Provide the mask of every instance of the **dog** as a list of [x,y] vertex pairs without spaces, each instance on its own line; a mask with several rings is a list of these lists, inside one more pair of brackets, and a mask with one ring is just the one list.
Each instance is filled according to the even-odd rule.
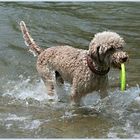
[[121,63],[127,62],[128,58],[128,54],[122,50],[125,44],[124,39],[118,34],[114,32],[109,31],[105,31],[97,33],[94,37],[89,44],[89,50],[78,49],[67,45],[51,47],[46,49],[40,48],[31,37],[24,21],[20,21],[20,26],[23,36],[26,45],[29,46],[30,51],[37,56],[37,60],[36,67],[39,74],[44,82],[45,86],[46,86],[48,95],[52,97],[57,94],[56,91],[56,86],[57,82],[64,83],[64,81],[68,81],[71,85],[71,101],[76,104],[79,104],[82,97],[89,93],[90,93],[96,90],[100,91],[102,93],[101,96],[104,97],[107,89],[108,77],[108,73],[111,67],[121,69]]

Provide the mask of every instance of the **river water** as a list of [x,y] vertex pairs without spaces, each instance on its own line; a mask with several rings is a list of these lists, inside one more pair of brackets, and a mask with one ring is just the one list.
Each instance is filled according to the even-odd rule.
[[[0,2],[0,83],[0,138],[140,138],[140,90],[139,86],[140,82],[140,2],[135,2],[131,3],[125,2],[120,3],[118,2],[101,2],[65,3],[33,2]],[[35,66],[36,58],[31,55],[25,45],[19,28],[19,23],[22,19],[25,21],[33,37],[39,45],[44,48],[50,47],[54,45],[67,44],[79,48],[88,49],[88,45],[95,33],[106,30],[114,31],[120,34],[126,42],[125,49],[128,53],[130,57],[129,61],[126,65],[127,79],[127,88],[124,93],[120,92],[119,70],[112,69],[109,74],[109,96],[101,100],[97,92],[92,93],[83,99],[83,105],[79,108],[71,108],[69,100],[70,85],[66,83],[63,91],[63,87],[58,89],[60,94],[61,101],[54,103],[48,103],[46,91],[43,83],[37,73]]]

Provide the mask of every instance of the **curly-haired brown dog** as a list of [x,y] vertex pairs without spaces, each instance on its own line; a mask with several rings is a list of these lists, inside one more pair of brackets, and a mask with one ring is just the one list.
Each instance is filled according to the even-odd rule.
[[31,36],[30,36],[25,24],[22,20],[20,23],[20,25],[25,41],[28,47],[29,45],[30,50],[38,56],[37,63],[36,67],[38,72],[42,78],[44,82],[46,87],[47,87],[48,95],[52,96],[56,94],[56,81],[58,80],[62,82],[67,81],[71,83],[72,85],[71,94],[71,98],[74,103],[79,103],[81,98],[82,97],[88,93],[93,92],[91,91],[98,90],[103,91],[101,95],[104,96],[103,94],[106,89],[107,85],[108,77],[107,75],[109,71],[111,66],[118,68],[120,68],[121,63],[123,63],[127,61],[128,57],[128,55],[123,51],[124,41],[118,34],[114,32],[106,31],[99,33],[97,33],[90,43],[89,45],[89,49],[87,50],[80,49],[74,48],[70,46],[62,46],[52,47],[47,49],[43,49],[38,46],[33,40]]

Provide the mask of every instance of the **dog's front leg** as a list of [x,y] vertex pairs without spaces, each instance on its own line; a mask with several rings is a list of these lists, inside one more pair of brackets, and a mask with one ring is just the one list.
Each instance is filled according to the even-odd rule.
[[79,94],[77,87],[79,86],[75,83],[77,83],[74,79],[72,84],[71,91],[71,105],[78,106],[80,105],[81,97],[82,97],[80,93]]
[[75,91],[74,94],[72,91],[71,98],[71,105],[78,106],[80,105],[80,100],[78,94],[77,95]]

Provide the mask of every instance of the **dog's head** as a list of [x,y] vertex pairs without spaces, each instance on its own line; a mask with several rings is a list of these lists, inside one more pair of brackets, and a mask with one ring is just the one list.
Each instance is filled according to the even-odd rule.
[[100,65],[105,65],[103,66],[108,67],[112,66],[116,68],[120,68],[122,63],[126,62],[128,58],[128,55],[123,50],[124,45],[125,43],[122,37],[120,37],[117,33],[108,31],[106,31],[99,33],[95,34],[95,36],[92,40],[89,45],[89,51],[91,58],[92,58]]

